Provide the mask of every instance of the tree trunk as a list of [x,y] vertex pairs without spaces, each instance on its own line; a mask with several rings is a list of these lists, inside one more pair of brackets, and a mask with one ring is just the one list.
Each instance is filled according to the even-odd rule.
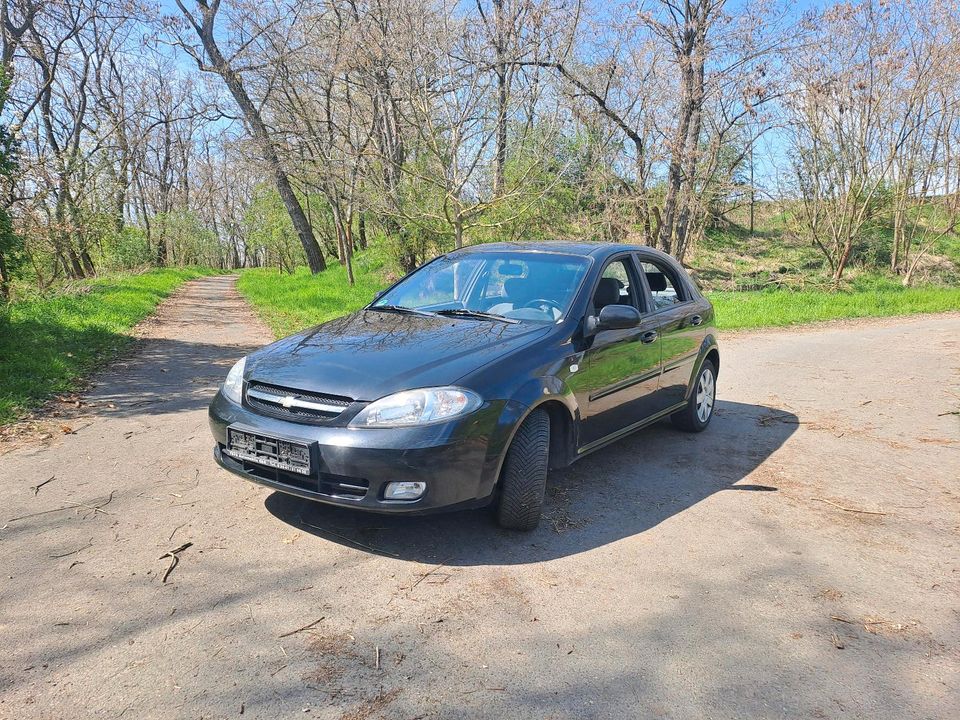
[[2,251],[0,253],[0,301],[6,302],[9,298],[9,289],[10,277]]
[[358,244],[361,250],[365,250],[367,246],[366,226],[365,219],[363,212],[358,213]]
[[690,225],[693,208],[699,157],[699,144],[702,122],[702,111],[705,79],[704,72],[704,60],[702,52],[698,48],[694,58],[693,85],[691,89],[691,116],[684,155],[681,201],[677,226],[674,235],[674,254],[678,261],[682,262],[688,246]]
[[348,281],[351,287],[355,284],[352,261],[353,248],[352,225],[352,217],[344,225],[344,229],[346,252],[346,265]]
[[493,0],[492,4],[494,9],[493,18],[494,26],[493,30],[495,58],[496,64],[495,71],[497,82],[497,107],[496,130],[495,169],[493,187],[493,193],[496,198],[503,194],[505,169],[507,153],[507,131],[508,87],[507,66],[505,60],[504,19],[503,0]]
[[85,249],[80,252],[80,257],[85,273],[89,278],[97,274],[91,257],[86,249]]
[[204,0],[197,1],[202,15],[202,25],[198,25],[182,4],[177,0],[181,10],[192,23],[212,64],[212,70],[222,78],[240,109],[262,154],[274,177],[276,186],[305,252],[311,272],[317,273],[327,269],[323,255],[300,203],[281,164],[275,148],[261,115],[245,89],[239,74],[234,71],[222,54],[214,35],[214,23],[219,1],[210,5]]

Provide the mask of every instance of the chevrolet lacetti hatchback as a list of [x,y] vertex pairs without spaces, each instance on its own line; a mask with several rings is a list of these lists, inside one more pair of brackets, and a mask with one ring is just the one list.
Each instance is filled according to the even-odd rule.
[[378,512],[412,513],[495,504],[502,526],[529,530],[539,523],[548,469],[562,467],[638,429],[667,416],[684,431],[703,431],[712,418],[719,358],[712,307],[673,258],[647,247],[559,242],[536,244],[491,244],[466,248],[436,258],[393,285],[364,309],[279,341],[247,356],[232,368],[209,408],[216,462],[236,474],[281,491],[320,502]]

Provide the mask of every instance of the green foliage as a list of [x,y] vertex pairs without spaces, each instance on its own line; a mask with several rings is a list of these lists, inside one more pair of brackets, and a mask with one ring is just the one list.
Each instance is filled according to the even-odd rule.
[[571,167],[577,167],[582,159],[579,154],[580,149],[574,141],[560,143],[554,147],[555,152],[549,157],[533,157],[521,151],[510,156],[505,166],[505,185],[508,190],[507,196],[493,204],[479,219],[478,225],[470,233],[470,242],[531,241],[551,240],[567,236],[572,229],[571,220],[577,209],[577,189],[568,181],[567,173]]
[[275,269],[261,268],[244,270],[238,282],[238,289],[254,307],[260,316],[270,327],[278,338],[356,310],[372,301],[374,294],[389,283],[382,274],[386,259],[383,254],[371,251],[356,255],[354,259],[356,282],[355,286],[349,286],[345,268],[335,263],[322,273],[312,276],[306,268],[298,268],[294,274],[281,274]]
[[305,263],[305,257],[294,227],[277,190],[273,186],[259,185],[245,214],[243,220],[247,239],[252,245],[264,248],[269,255],[268,262],[272,262],[291,273],[297,264]]
[[137,226],[126,225],[118,232],[114,229],[109,230],[101,239],[100,246],[101,250],[98,267],[108,270],[119,270],[143,267],[150,264],[154,258],[155,252],[150,246],[146,233]]
[[164,269],[137,275],[123,275],[76,283],[53,294],[12,303],[0,316],[0,419],[2,424],[15,419],[53,394],[77,389],[80,378],[130,341],[129,329],[152,312],[158,303],[184,281],[211,272],[198,269]]
[[221,250],[215,233],[206,227],[197,214],[187,210],[181,210],[168,213],[160,213],[155,216],[153,223],[153,231],[165,240],[167,246],[169,259],[180,266],[201,265],[211,266],[219,264]]

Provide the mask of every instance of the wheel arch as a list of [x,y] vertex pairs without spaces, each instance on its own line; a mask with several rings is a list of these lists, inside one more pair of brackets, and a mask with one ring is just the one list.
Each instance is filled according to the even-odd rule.
[[704,360],[709,360],[713,363],[717,378],[719,376],[720,366],[720,357],[718,348],[715,344],[705,355]]
[[525,402],[518,398],[514,402],[523,403],[523,410],[518,413],[499,454],[495,478],[495,486],[499,485],[506,456],[520,427],[534,411],[541,409],[548,413],[550,423],[549,468],[554,469],[565,467],[571,464],[576,455],[579,409],[572,393],[564,386],[565,393],[552,392],[548,384],[543,384],[533,398]]

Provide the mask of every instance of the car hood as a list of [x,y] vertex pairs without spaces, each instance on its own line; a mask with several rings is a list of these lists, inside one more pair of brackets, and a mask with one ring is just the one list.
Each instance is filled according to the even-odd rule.
[[246,379],[292,388],[368,401],[402,390],[452,384],[465,375],[546,335],[553,326],[528,323],[509,324],[504,322],[362,310],[281,340],[251,355],[247,365]]

